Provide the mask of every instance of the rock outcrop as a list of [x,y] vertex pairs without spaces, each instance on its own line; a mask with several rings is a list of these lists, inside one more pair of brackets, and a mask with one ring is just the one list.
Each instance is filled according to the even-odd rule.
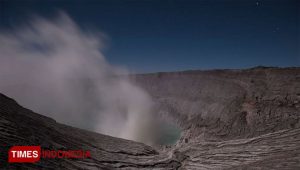
[[[33,169],[282,169],[300,169],[300,68],[266,68],[260,67],[244,70],[187,71],[183,72],[146,74],[133,76],[134,81],[149,92],[155,102],[156,115],[181,127],[182,131],[181,139],[173,147],[166,149],[154,148],[141,143],[108,136],[68,126],[58,123],[52,119],[33,112],[17,104],[17,102],[4,95],[0,94],[0,169],[18,169],[22,168]],[[91,158],[83,159],[44,159],[34,164],[25,164],[15,163],[10,165],[7,161],[7,153],[9,148],[16,145],[41,145],[42,149],[67,150],[91,150]]]

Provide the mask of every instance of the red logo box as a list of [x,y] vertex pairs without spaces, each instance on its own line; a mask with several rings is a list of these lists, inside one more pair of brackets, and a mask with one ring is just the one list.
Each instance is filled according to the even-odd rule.
[[32,163],[36,162],[40,160],[41,152],[41,147],[39,146],[14,146],[10,148],[8,152],[8,162],[11,163],[23,163],[27,162]]

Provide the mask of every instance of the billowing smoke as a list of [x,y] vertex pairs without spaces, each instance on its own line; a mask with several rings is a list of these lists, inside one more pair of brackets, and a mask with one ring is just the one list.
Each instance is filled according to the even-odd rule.
[[154,142],[155,128],[151,114],[151,100],[147,93],[129,81],[126,75],[127,71],[108,64],[101,52],[103,34],[83,31],[65,14],[61,14],[54,20],[50,21],[43,18],[36,17],[31,22],[24,26],[12,31],[0,31],[0,92],[16,99],[20,104],[37,112],[53,118],[60,122],[74,126],[95,131],[113,136],[125,138],[143,142],[150,144]]

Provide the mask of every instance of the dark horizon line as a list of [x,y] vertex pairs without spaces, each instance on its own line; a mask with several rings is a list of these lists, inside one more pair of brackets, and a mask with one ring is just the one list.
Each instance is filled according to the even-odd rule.
[[130,71],[129,75],[143,75],[156,74],[173,73],[182,73],[195,72],[199,71],[203,72],[218,71],[238,71],[249,70],[266,69],[300,69],[300,66],[273,66],[257,65],[257,66],[241,68],[220,68],[202,69],[186,69],[182,70],[166,71],[157,71],[145,72],[141,72],[131,73]]

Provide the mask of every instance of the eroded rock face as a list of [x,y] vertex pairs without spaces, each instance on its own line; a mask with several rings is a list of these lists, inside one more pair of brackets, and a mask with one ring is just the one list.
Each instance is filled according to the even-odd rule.
[[[188,71],[186,72],[148,74],[134,76],[134,80],[151,94],[155,102],[156,115],[176,124],[182,128],[182,136],[179,142],[170,148],[165,149],[152,147],[132,141],[112,137],[83,130],[61,124],[50,118],[40,115],[22,107],[13,100],[1,94],[0,99],[0,145],[1,153],[6,153],[0,155],[0,167],[6,169],[14,169],[22,167],[33,169],[127,169],[300,169],[300,68],[257,68],[245,70]],[[35,164],[7,164],[7,152],[9,147],[15,145],[40,145],[46,149],[77,149],[90,150],[92,159],[43,159]]]
[[134,80],[151,94],[156,104],[156,108],[158,115],[178,124],[184,130],[182,141],[186,138],[190,141],[209,140],[224,140],[254,137],[263,134],[285,129],[300,127],[300,68],[269,68],[259,67],[257,68],[242,70],[223,70],[201,71],[191,71],[168,73],[160,73],[140,75],[135,76]]
[[218,142],[195,142],[191,143],[187,146],[180,148],[179,152],[187,157],[183,162],[184,169],[281,169],[300,169],[300,128],[295,129],[281,130],[277,132],[267,134],[252,138],[241,139]]

